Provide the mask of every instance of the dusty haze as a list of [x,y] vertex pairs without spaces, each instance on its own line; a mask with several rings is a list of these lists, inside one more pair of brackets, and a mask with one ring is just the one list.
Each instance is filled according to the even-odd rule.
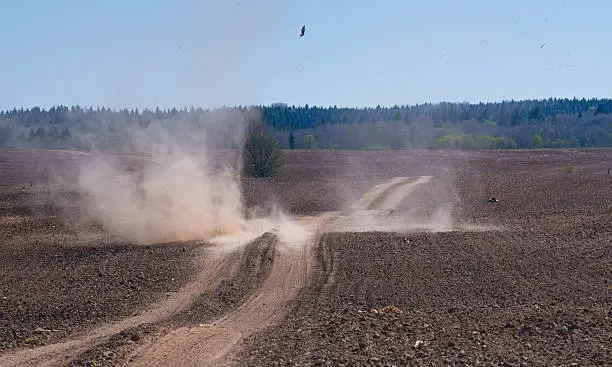
[[87,156],[79,167],[74,178],[58,180],[64,188],[77,191],[83,197],[81,211],[86,219],[92,219],[113,235],[130,242],[142,244],[197,240],[236,245],[244,244],[266,232],[276,233],[281,241],[290,245],[303,243],[310,237],[310,231],[295,221],[274,203],[268,203],[266,208],[245,208],[241,188],[241,149],[250,124],[257,123],[258,118],[254,111],[241,112],[220,110],[210,116],[210,121],[198,122],[197,126],[188,121],[160,121],[144,128],[130,131],[128,141],[124,150],[131,152],[127,158],[98,152]]
[[[219,234],[240,232],[246,228],[239,177],[240,161],[219,164],[205,143],[232,135],[234,140],[228,143],[240,146],[244,137],[245,120],[234,115],[233,124],[222,124],[217,122],[228,122],[223,118],[210,122],[206,129],[194,130],[189,124],[172,122],[172,131],[165,130],[162,123],[151,125],[145,129],[130,132],[130,148],[134,154],[150,157],[141,161],[141,168],[128,170],[119,159],[106,155],[96,155],[82,164],[78,172],[75,187],[84,197],[84,208],[86,213],[97,220],[110,232],[129,241],[140,243],[178,241],[198,239],[207,240]],[[203,148],[198,150],[191,150],[197,147]]]
[[[81,166],[76,179],[75,189],[85,197],[83,208],[86,214],[101,223],[105,229],[127,240],[139,243],[164,242],[198,239],[209,240],[215,237],[258,233],[260,224],[248,217],[243,204],[240,179],[240,153],[248,123],[259,120],[258,112],[252,109],[240,111],[225,109],[218,109],[207,115],[204,121],[181,121],[174,119],[153,123],[145,128],[130,131],[124,150],[150,158],[142,161],[143,167],[130,172],[117,160],[99,156]],[[227,101],[231,86],[240,86],[241,93],[256,96],[263,87],[263,79],[272,71],[260,70],[249,77],[235,72],[237,65],[248,62],[250,56],[258,51],[255,41],[268,39],[271,34],[279,31],[280,24],[273,22],[284,9],[284,2],[273,1],[264,3],[247,1],[235,4],[195,4],[187,11],[200,12],[219,20],[217,28],[211,30],[206,22],[192,25],[191,30],[203,36],[214,31],[218,36],[188,45],[177,39],[177,47],[183,51],[184,69],[165,71],[174,76],[172,85],[149,84],[160,79],[157,75],[143,75],[140,66],[146,57],[146,52],[137,53],[144,59],[136,59],[119,77],[122,83],[131,80],[145,100],[151,100],[153,88],[171,88],[181,101],[188,101],[193,94],[200,105],[220,105]],[[109,104],[121,105],[122,92],[112,87],[108,92]],[[232,149],[232,158],[222,162],[217,158],[223,154],[217,149]],[[276,211],[276,218],[288,218]],[[246,28],[250,36],[243,36]]]

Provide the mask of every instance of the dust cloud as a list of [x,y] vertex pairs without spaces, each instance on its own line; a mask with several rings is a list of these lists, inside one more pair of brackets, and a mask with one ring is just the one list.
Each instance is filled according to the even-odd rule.
[[[210,241],[216,238],[218,243],[230,240],[236,242],[249,241],[268,231],[277,230],[280,240],[293,240],[286,233],[299,233],[300,227],[288,216],[279,210],[267,214],[245,209],[241,187],[241,149],[251,116],[234,116],[230,119],[215,114],[214,119],[196,129],[190,128],[189,124],[172,123],[172,131],[163,128],[164,123],[152,124],[148,128],[131,131],[129,145],[130,154],[122,155],[97,153],[84,161],[77,172],[73,189],[83,196],[82,211],[86,217],[100,224],[105,230],[122,239],[139,244],[162,243],[195,240]],[[218,141],[224,141],[220,147]]]
[[[219,233],[229,233],[241,231],[246,225],[242,210],[240,187],[235,165],[220,165],[211,154],[214,150],[204,148],[197,153],[186,149],[192,146],[188,142],[181,144],[181,134],[172,134],[161,129],[159,124],[154,124],[148,128],[130,133],[131,157],[97,154],[83,163],[78,171],[75,188],[84,198],[84,211],[111,233],[126,240],[138,243],[180,241],[196,239],[208,239]],[[210,137],[204,136],[202,141]]]
[[316,228],[315,223],[306,223],[297,219],[284,211],[277,205],[272,205],[272,208],[263,214],[261,208],[251,208],[246,228],[240,232],[222,234],[211,239],[211,243],[218,245],[218,249],[222,251],[231,251],[250,242],[266,233],[271,233],[277,236],[281,245],[292,248],[304,246],[315,238]]
[[[176,118],[154,122],[143,128],[129,130],[127,139],[122,132],[118,138],[126,141],[121,151],[129,153],[120,156],[97,153],[80,166],[75,180],[67,180],[84,199],[82,206],[84,216],[99,224],[107,231],[125,240],[140,244],[196,240],[210,241],[216,239],[221,242],[230,238],[251,239],[272,227],[279,228],[291,227],[292,219],[278,210],[273,217],[256,215],[246,210],[241,190],[241,150],[249,124],[261,118],[253,109],[242,110],[218,108],[208,112],[204,121],[182,121]],[[189,32],[191,37],[176,41],[175,46],[185,51],[175,56],[184,68],[159,71],[172,76],[172,83],[158,85],[153,89],[141,84],[155,75],[143,74],[138,66],[141,62],[132,62],[118,77],[122,85],[129,84],[132,88],[129,96],[138,95],[146,106],[161,98],[158,93],[172,91],[182,103],[189,102],[211,106],[221,106],[237,99],[250,99],[258,95],[261,85],[258,81],[265,70],[246,75],[239,69],[251,63],[254,57],[270,57],[268,52],[256,52],[268,43],[269,39],[279,31],[280,23],[274,21],[285,7],[283,2],[274,1],[263,8],[259,2],[246,1],[240,3],[190,4],[185,11],[205,15],[211,21],[188,23],[179,32]],[[111,88],[107,97],[110,104],[123,106],[124,93],[119,93],[117,88]],[[280,229],[278,235],[299,231]],[[98,148],[93,138],[88,145]],[[244,37],[244,29],[249,29],[249,37]]]
[[423,176],[395,177],[373,186],[347,209],[335,214],[333,219],[325,225],[325,232],[371,232],[375,231],[394,232],[419,231],[437,232],[452,230],[455,225],[451,214],[454,200],[450,194],[450,188],[445,182],[428,175]]

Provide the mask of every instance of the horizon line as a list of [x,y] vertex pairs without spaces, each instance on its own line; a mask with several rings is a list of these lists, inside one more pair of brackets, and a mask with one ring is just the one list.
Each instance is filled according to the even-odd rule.
[[201,105],[185,105],[181,107],[167,107],[161,108],[160,106],[152,107],[111,107],[103,105],[82,105],[76,104],[70,105],[62,104],[52,105],[49,107],[43,107],[36,105],[13,107],[8,109],[0,110],[3,114],[15,111],[29,110],[38,109],[42,111],[48,111],[51,109],[60,107],[73,108],[77,107],[86,110],[92,109],[94,111],[102,109],[114,112],[128,111],[132,112],[136,110],[141,111],[169,111],[173,110],[180,111],[193,109],[198,110],[210,111],[226,109],[253,108],[269,108],[279,106],[301,108],[311,108],[328,109],[332,108],[343,109],[376,109],[379,107],[383,109],[394,108],[407,108],[429,105],[433,106],[446,104],[455,105],[480,105],[510,103],[539,102],[545,102],[550,100],[557,101],[611,101],[612,97],[581,97],[576,96],[572,97],[546,97],[540,98],[506,99],[491,101],[470,102],[466,101],[455,101],[445,100],[426,102],[420,102],[409,104],[389,104],[363,105],[359,106],[339,105],[335,104],[321,105],[305,103],[306,104],[291,104],[284,102],[275,102],[267,104],[249,104],[223,105],[215,107],[205,107]]

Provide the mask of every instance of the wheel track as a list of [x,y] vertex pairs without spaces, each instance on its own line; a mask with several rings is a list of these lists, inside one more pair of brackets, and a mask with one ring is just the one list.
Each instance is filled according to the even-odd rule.
[[[271,270],[277,238],[272,234],[268,232],[250,241],[246,241],[243,251],[235,251],[236,247],[233,247],[234,255],[232,269],[229,276],[222,279],[215,288],[200,294],[187,311],[180,312],[165,320],[154,324],[146,325],[145,329],[150,336],[142,341],[151,344],[165,335],[168,331],[187,325],[198,325],[205,324],[222,316],[243,304],[251,295],[257,291]],[[134,352],[135,348],[140,348],[138,344],[131,343],[125,338],[115,335],[109,342],[101,344],[81,354],[70,362],[73,366],[80,366],[102,361],[104,364],[121,365]],[[218,247],[214,251],[227,252],[228,248]],[[104,354],[112,350],[112,359]]]
[[[296,298],[310,276],[312,264],[311,252],[313,243],[317,243],[323,231],[334,230],[333,220],[339,213],[327,213],[309,219],[306,224],[311,227],[313,235],[304,243],[298,246],[280,244],[274,250],[274,260],[269,275],[264,281],[259,292],[251,295],[241,306],[221,317],[211,324],[197,327],[182,327],[172,331],[151,344],[142,346],[132,353],[126,365],[147,366],[192,366],[226,364],[240,351],[235,346],[247,336],[281,320],[289,309],[289,302]],[[210,251],[210,256],[202,264],[204,269],[196,278],[173,297],[160,303],[143,314],[95,329],[78,339],[25,351],[21,351],[0,357],[0,366],[38,365],[42,366],[57,365],[102,343],[123,330],[147,323],[159,322],[190,308],[199,296],[215,288],[233,267],[238,251],[229,253],[225,251]],[[381,204],[395,207],[411,189],[409,187],[429,181],[422,178],[412,182],[410,177],[396,177],[371,189],[358,202],[354,210],[373,209]],[[324,274],[326,287],[332,286],[337,254],[328,248],[329,254],[324,255],[328,265]]]
[[189,283],[178,292],[163,300],[159,301],[147,310],[138,315],[126,318],[120,321],[108,323],[67,341],[44,346],[33,349],[21,350],[0,356],[0,366],[6,367],[21,366],[54,366],[59,365],[96,346],[107,341],[113,336],[123,331],[143,324],[160,322],[182,311],[189,309],[200,294],[215,288],[228,273],[232,271],[232,266],[235,258],[239,253],[229,253],[224,256],[204,248],[197,261],[202,271],[198,273],[195,279]]
[[327,241],[321,240],[318,245],[319,246],[318,250],[321,254],[320,259],[322,266],[322,271],[320,277],[319,284],[322,284],[321,291],[325,291],[329,288],[334,284],[337,271],[338,258],[338,254],[334,252],[331,246],[327,244]]
[[433,176],[420,176],[415,180],[408,182],[403,182],[400,184],[392,187],[384,193],[382,197],[375,203],[375,207],[369,208],[370,209],[389,209],[393,210],[397,209],[402,200],[408,196],[412,191],[416,189],[418,185],[426,184],[430,182],[433,178]]
[[191,327],[182,327],[172,331],[153,344],[136,350],[130,357],[129,366],[190,366],[213,365],[222,361],[239,341],[252,333],[278,321],[283,317],[286,310],[285,303],[294,298],[305,283],[307,277],[309,264],[310,246],[291,247],[280,244],[275,250],[273,266],[259,293],[252,295],[243,305],[215,321],[210,325]]
[[[396,210],[404,199],[420,185],[431,183],[433,176],[417,176],[415,177],[397,177],[375,186],[363,195],[361,199],[353,206],[350,211],[342,213],[336,216],[326,224],[325,232],[370,231],[386,230],[386,218]],[[386,217],[384,211],[387,211]]]
[[371,209],[375,208],[377,203],[384,199],[389,193],[407,183],[412,178],[408,177],[396,177],[392,179],[382,183],[375,186],[363,195],[352,208],[354,210],[364,210]]
[[[366,192],[354,207],[354,210],[369,210],[380,209],[397,210],[403,199],[407,197],[417,186],[431,182],[434,176],[419,176],[415,178],[407,177],[397,177],[381,184],[374,186],[370,191]],[[321,254],[319,256],[319,261],[322,266],[322,271],[319,277],[319,281],[321,292],[325,292],[334,285],[339,260],[337,251],[323,239],[318,242],[316,251]],[[343,224],[332,220],[326,229],[326,232],[339,231],[343,230]]]
[[[280,244],[276,251],[273,266],[269,276],[265,281],[259,293],[255,294],[240,307],[215,321],[212,325],[201,327],[184,327],[174,330],[152,345],[141,348],[132,355],[127,366],[190,366],[223,365],[235,363],[235,357],[241,352],[239,342],[249,336],[281,320],[289,310],[290,302],[297,297],[311,275],[312,259],[311,252],[314,244],[318,242],[323,232],[333,228],[333,220],[338,213],[326,213],[319,216],[305,219],[306,224],[312,227],[313,236],[305,243],[300,246],[289,246]],[[398,177],[376,186],[366,193],[357,204],[355,209],[373,209],[382,203],[395,208],[406,193],[410,192],[412,186],[430,181],[429,178],[418,178],[414,183],[410,177]],[[337,255],[332,248],[323,244],[322,253],[324,260],[324,288],[333,285],[337,261]]]

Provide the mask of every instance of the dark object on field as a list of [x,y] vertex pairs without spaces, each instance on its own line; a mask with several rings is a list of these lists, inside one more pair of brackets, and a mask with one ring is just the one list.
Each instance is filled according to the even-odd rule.
[[305,33],[305,25],[303,25],[301,29],[300,37],[303,37]]
[[488,198],[488,202],[498,202],[499,200],[494,197],[493,197],[489,199]]
[[29,180],[30,187],[34,186],[33,185],[33,184],[32,180]]

